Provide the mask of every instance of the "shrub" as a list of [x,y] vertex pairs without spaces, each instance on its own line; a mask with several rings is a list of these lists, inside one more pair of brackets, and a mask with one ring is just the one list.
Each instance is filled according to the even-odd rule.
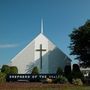
[[10,69],[10,74],[18,74],[18,70],[16,66],[11,66]]
[[76,85],[81,85],[79,86],[83,85],[83,84],[82,80],[77,78],[78,79],[74,79],[73,78],[72,83]]
[[56,74],[61,75],[63,75],[63,70],[59,67],[58,66]]
[[47,83],[52,83],[52,79],[47,78],[47,80],[46,78]]
[[66,65],[64,69],[64,75],[68,80],[70,83],[72,82],[72,78],[71,67],[70,65]]
[[3,65],[1,69],[1,72],[7,74],[11,73],[10,72],[10,67],[7,65]]
[[90,78],[90,71],[88,77]]
[[1,69],[1,72],[7,74],[17,74],[18,72],[18,70],[16,66],[11,66],[11,67],[7,65],[3,65]]
[[74,79],[78,78],[83,79],[83,73],[82,75],[81,71],[77,72],[72,71],[72,76]]
[[30,74],[39,74],[39,70],[38,70],[37,66],[32,69],[32,73]]
[[74,64],[73,67],[72,74],[72,78],[75,79],[80,78],[83,82],[84,78],[84,77],[81,71],[80,70],[79,66],[76,64]]
[[77,65],[79,64],[73,64],[73,71],[75,72],[79,72],[80,70],[79,66]]
[[52,79],[48,78],[41,80],[42,83],[52,83],[54,81]]
[[68,83],[68,82],[67,78],[63,76],[58,76],[60,77],[56,78],[54,82],[57,83],[62,83],[60,84]]
[[0,73],[0,83],[7,81],[6,80],[6,74],[1,72]]

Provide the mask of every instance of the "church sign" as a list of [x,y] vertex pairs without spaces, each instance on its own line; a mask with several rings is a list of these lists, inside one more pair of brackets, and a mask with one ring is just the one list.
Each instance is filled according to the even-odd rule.
[[48,78],[51,79],[55,79],[59,77],[59,75],[55,74],[8,74],[6,78],[6,81],[9,81],[7,82],[12,81],[26,81],[24,80],[32,82],[35,81],[39,81],[37,82],[44,80]]

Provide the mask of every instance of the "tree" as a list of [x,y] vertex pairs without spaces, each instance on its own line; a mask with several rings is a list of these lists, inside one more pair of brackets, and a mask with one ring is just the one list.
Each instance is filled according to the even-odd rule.
[[38,67],[36,66],[32,69],[32,73],[30,74],[39,74]]
[[74,29],[70,35],[69,34],[71,41],[70,46],[69,47],[71,51],[70,55],[71,54],[72,55],[76,55],[76,58],[74,59],[78,59],[80,63],[81,66],[84,67],[90,67],[90,20],[88,20],[85,24],[79,27],[78,29]]

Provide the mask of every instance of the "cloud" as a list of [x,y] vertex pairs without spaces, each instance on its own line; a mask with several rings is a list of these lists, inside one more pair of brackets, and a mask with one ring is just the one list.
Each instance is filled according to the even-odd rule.
[[18,44],[0,44],[0,48],[15,48],[19,46]]

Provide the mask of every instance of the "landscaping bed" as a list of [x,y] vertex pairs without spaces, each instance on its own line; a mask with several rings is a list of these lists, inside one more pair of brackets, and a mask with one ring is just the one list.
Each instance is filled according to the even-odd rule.
[[0,90],[90,90],[90,86],[80,86],[69,84],[56,84],[50,83],[52,84],[44,83],[46,84],[40,83],[35,83],[37,82],[32,83],[28,82],[10,82],[8,83],[0,83]]

